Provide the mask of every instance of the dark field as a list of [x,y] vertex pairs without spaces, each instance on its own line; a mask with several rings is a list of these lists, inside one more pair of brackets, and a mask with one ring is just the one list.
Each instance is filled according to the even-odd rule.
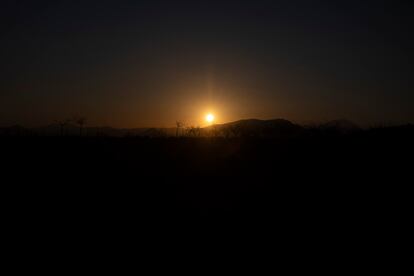
[[332,134],[320,133],[287,139],[243,138],[145,138],[73,137],[1,137],[2,167],[2,190],[11,210],[25,213],[36,212],[41,216],[59,217],[64,216],[97,217],[114,216],[119,218],[131,216],[166,217],[172,218],[217,217],[299,217],[317,219],[348,217],[365,220],[405,210],[408,206],[407,196],[412,185],[413,127],[400,127],[367,130],[349,134]]
[[[31,258],[41,251],[74,253],[89,261],[91,251],[94,258],[105,258],[116,255],[122,261],[135,259],[130,250],[142,252],[149,258],[159,252],[159,248],[167,248],[167,257],[175,256],[185,243],[189,253],[211,251],[226,258],[227,251],[220,251],[223,246],[241,254],[246,251],[246,246],[275,248],[292,266],[291,256],[302,255],[311,266],[321,253],[330,264],[348,263],[348,256],[367,265],[367,256],[374,261],[391,255],[399,262],[408,258],[396,245],[405,245],[411,233],[412,201],[412,165],[414,132],[411,127],[359,131],[349,134],[315,133],[288,139],[242,138],[189,138],[31,137],[1,137],[2,170],[1,177],[3,215],[2,220],[11,254],[21,254],[20,248],[28,248],[25,252]],[[50,257],[58,263],[62,261],[60,255]]]

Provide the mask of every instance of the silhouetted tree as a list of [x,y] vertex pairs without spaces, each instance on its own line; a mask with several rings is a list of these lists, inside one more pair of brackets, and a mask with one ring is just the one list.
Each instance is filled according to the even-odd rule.
[[60,120],[54,121],[59,125],[60,129],[60,135],[63,136],[64,134],[65,127],[72,121],[70,119],[66,119],[64,120]]
[[199,137],[201,134],[201,128],[198,126],[194,127],[196,126],[191,126],[187,128],[187,134],[190,136],[195,137]]
[[84,117],[76,117],[74,120],[75,123],[79,126],[80,136],[82,136],[83,128],[87,121],[88,120]]
[[201,127],[200,126],[196,126],[194,129],[194,133],[196,137],[197,135],[197,137],[201,136]]
[[180,136],[179,135],[180,129],[182,129],[184,127],[184,123],[181,121],[176,121],[176,137]]
[[190,127],[185,127],[183,133],[184,131],[184,136],[192,136],[192,126],[188,126]]

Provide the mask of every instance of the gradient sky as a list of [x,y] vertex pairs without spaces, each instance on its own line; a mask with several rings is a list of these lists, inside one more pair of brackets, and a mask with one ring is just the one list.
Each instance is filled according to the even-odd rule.
[[413,23],[414,5],[399,0],[381,1],[319,1],[315,0],[263,1],[144,1],[102,0],[6,1],[0,3],[1,36],[0,55],[0,125],[20,124],[30,126],[49,124],[55,120],[80,115],[86,116],[90,125],[108,125],[119,127],[173,126],[176,120],[183,120],[190,124],[202,124],[202,118],[207,111],[214,111],[219,123],[245,118],[284,118],[298,122],[323,121],[340,118],[346,118],[362,124],[414,122],[414,54]]

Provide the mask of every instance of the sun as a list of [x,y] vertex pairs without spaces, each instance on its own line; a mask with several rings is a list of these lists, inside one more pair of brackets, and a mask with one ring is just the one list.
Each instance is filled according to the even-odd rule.
[[215,118],[215,116],[213,114],[209,113],[205,116],[205,118],[206,122],[210,123],[210,124],[214,122]]

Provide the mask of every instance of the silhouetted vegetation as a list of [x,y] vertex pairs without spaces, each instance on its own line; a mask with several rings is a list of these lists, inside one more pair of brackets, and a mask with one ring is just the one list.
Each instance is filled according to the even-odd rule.
[[193,126],[190,126],[186,128],[186,135],[190,137],[200,137],[201,135],[201,129],[198,125],[197,127]]
[[65,134],[65,127],[66,127],[73,121],[70,119],[63,119],[65,120],[60,120],[54,121],[59,125],[60,129],[60,136],[64,136]]
[[184,128],[184,123],[181,121],[176,121],[176,137],[180,137],[178,136],[182,134],[180,134],[182,131],[183,126]]
[[88,120],[84,117],[74,117],[73,121],[79,126],[79,136],[82,136],[83,130],[85,125],[87,121]]
[[[131,209],[127,213],[139,206],[154,214],[170,214],[215,215],[219,214],[262,215],[276,215],[283,211],[295,216],[306,214],[313,214],[329,219],[343,215],[359,217],[371,207],[380,208],[384,204],[398,205],[404,202],[401,198],[410,185],[414,135],[414,125],[366,129],[355,128],[345,131],[331,127],[301,127],[282,121],[283,128],[274,128],[276,122],[268,123],[272,128],[259,127],[249,121],[239,124],[230,124],[226,127],[214,126],[207,130],[191,127],[187,129],[187,134],[177,139],[174,134],[168,135],[161,129],[150,129],[139,137],[133,134],[122,137],[96,136],[84,136],[81,140],[70,136],[60,137],[20,135],[22,129],[10,136],[18,128],[0,129],[2,145],[8,145],[2,152],[2,158],[8,162],[2,167],[5,173],[13,175],[14,182],[4,182],[8,188],[20,194],[19,200],[24,199],[23,205],[35,206],[39,201],[48,202],[53,210],[76,204],[77,208],[88,208],[89,204],[113,204]],[[256,132],[248,133],[249,128]]]

